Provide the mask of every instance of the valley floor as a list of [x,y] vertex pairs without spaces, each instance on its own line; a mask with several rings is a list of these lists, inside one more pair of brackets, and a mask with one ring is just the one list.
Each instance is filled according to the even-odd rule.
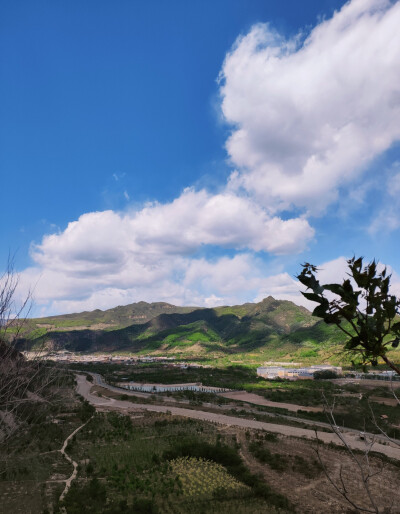
[[[154,395],[125,391],[106,383],[98,373],[77,372],[75,386],[70,373],[69,386],[64,388],[58,405],[49,406],[43,419],[15,441],[15,450],[12,459],[0,454],[0,514],[136,514],[142,512],[157,514],[280,514],[296,512],[300,514],[341,514],[349,511],[350,504],[335,490],[326,475],[340,488],[343,480],[352,501],[363,508],[370,508],[356,459],[371,476],[367,481],[380,513],[391,507],[393,512],[400,512],[400,490],[394,486],[400,479],[400,449],[376,440],[366,460],[364,453],[367,443],[359,438],[358,430],[350,429],[342,433],[352,450],[353,456],[341,445],[337,435],[328,429],[329,424],[318,421],[318,440],[310,425],[314,421],[303,417],[320,415],[321,405],[311,402],[313,389],[303,391],[304,407],[298,402],[302,395],[295,393],[302,384],[264,384],[273,397],[290,398],[293,403],[274,401],[257,394],[244,391],[232,393],[234,398],[187,393],[178,396]],[[358,392],[345,392],[338,408],[344,409],[344,402],[360,402]],[[289,396],[282,394],[286,387],[293,393]],[[292,406],[284,411],[278,412],[281,406]],[[303,412],[292,412],[300,406]]]
[[[263,422],[235,417],[213,412],[208,412],[201,410],[195,410],[178,407],[160,405],[138,404],[133,404],[128,401],[118,400],[102,396],[101,398],[91,393],[92,383],[86,380],[86,376],[77,374],[77,392],[81,395],[94,406],[113,410],[133,412],[140,410],[145,410],[163,413],[211,422],[223,425],[262,430],[287,436],[305,438],[315,441],[317,435],[314,430]],[[373,450],[389,457],[400,461],[400,447],[390,443],[382,444],[376,441],[373,446]],[[367,443],[359,438],[358,433],[349,433],[345,432],[342,436],[350,447],[364,452]],[[336,433],[318,432],[318,439],[326,444],[335,444],[340,446],[344,446]],[[107,388],[107,384],[103,387]]]

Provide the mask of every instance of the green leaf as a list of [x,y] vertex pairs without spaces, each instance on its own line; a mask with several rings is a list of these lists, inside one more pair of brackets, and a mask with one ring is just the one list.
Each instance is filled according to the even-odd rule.
[[[347,276],[342,282],[321,285],[316,276],[318,271],[316,267],[308,263],[304,264],[302,274],[297,278],[311,291],[304,294],[305,298],[318,303],[312,314],[323,319],[325,323],[339,326],[343,323],[344,330],[355,335],[343,343],[343,351],[353,355],[364,365],[377,365],[378,358],[389,345],[394,348],[400,347],[400,299],[393,295],[389,294],[391,276],[386,269],[378,273],[377,261],[374,260],[364,266],[362,258],[353,257],[347,261],[349,269]],[[324,291],[328,291],[336,295],[332,301],[324,296]],[[396,321],[389,330],[392,321]]]
[[323,318],[328,314],[326,306],[324,304],[320,304],[322,305],[317,306],[312,313],[313,316],[319,317]]
[[316,302],[321,303],[324,301],[324,298],[319,295],[312,293],[302,292],[302,295],[309,300]]
[[348,342],[347,340],[346,346],[345,344],[346,349],[351,350],[357,347],[360,343],[360,337],[356,336],[354,337],[352,337]]
[[323,286],[325,290],[328,290],[340,296],[342,296],[344,292],[343,288],[341,285],[337,284],[324,284]]

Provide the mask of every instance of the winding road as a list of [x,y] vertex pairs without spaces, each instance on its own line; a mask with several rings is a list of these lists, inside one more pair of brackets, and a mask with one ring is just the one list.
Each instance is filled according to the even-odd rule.
[[[77,392],[81,395],[90,403],[96,407],[105,408],[109,410],[115,410],[131,412],[139,410],[145,410],[155,412],[169,413],[175,415],[231,426],[237,426],[243,428],[257,429],[293,437],[298,437],[316,441],[316,435],[314,430],[241,418],[218,413],[199,410],[195,410],[178,407],[161,405],[132,403],[128,401],[119,400],[103,397],[99,397],[91,393],[92,383],[88,381],[85,375],[80,374],[76,374],[77,382]],[[396,460],[400,460],[400,446],[387,442],[383,444],[375,441],[371,450],[378,452]],[[358,432],[352,431],[347,431],[341,434],[350,448],[364,451],[371,445],[366,441],[360,440]],[[324,443],[333,443],[342,446],[344,445],[336,433],[318,432],[318,439]],[[116,388],[105,383],[100,375],[92,374],[96,384],[115,392],[121,393],[121,389]]]

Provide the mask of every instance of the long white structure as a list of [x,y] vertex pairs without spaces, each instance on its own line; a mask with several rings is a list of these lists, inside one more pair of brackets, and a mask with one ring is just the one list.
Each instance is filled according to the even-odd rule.
[[262,367],[257,368],[257,374],[263,378],[272,379],[280,378],[292,380],[301,379],[314,379],[314,373],[318,371],[323,371],[327,370],[332,371],[339,375],[343,374],[342,373],[342,368],[340,367],[328,365],[312,365],[314,366],[299,368],[290,368],[274,366]]
[[230,391],[230,389],[214,387],[210,386],[204,386],[198,383],[176,384],[166,385],[168,384],[148,384],[132,382],[123,382],[117,384],[117,386],[126,389],[133,391],[148,392],[152,393],[171,392],[183,391],[187,390],[199,392],[213,393],[228,392]]

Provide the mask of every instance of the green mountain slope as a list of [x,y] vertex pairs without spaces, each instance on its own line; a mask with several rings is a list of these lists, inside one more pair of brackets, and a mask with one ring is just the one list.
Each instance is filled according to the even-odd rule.
[[314,360],[342,341],[342,336],[335,327],[328,327],[314,318],[308,310],[288,301],[280,301],[269,297],[256,304],[249,303],[237,306],[228,306],[212,308],[178,307],[169,304],[141,302],[104,311],[89,312],[29,320],[20,344],[31,349],[46,348],[52,350],[63,350],[89,352],[129,352],[133,353],[201,357],[208,359],[228,358],[233,359],[245,355],[261,358],[272,358]]
[[143,324],[161,314],[170,313],[184,313],[193,311],[197,307],[178,307],[164,302],[148,303],[143,301],[125,306],[120,306],[104,311],[98,309],[93,311],[88,311],[80,313],[69,314],[29,320],[30,326],[34,325],[38,328],[45,328],[51,330],[57,330],[64,329],[68,330],[72,328],[76,330],[93,329],[97,329],[99,325],[101,329],[120,328],[134,324]]

